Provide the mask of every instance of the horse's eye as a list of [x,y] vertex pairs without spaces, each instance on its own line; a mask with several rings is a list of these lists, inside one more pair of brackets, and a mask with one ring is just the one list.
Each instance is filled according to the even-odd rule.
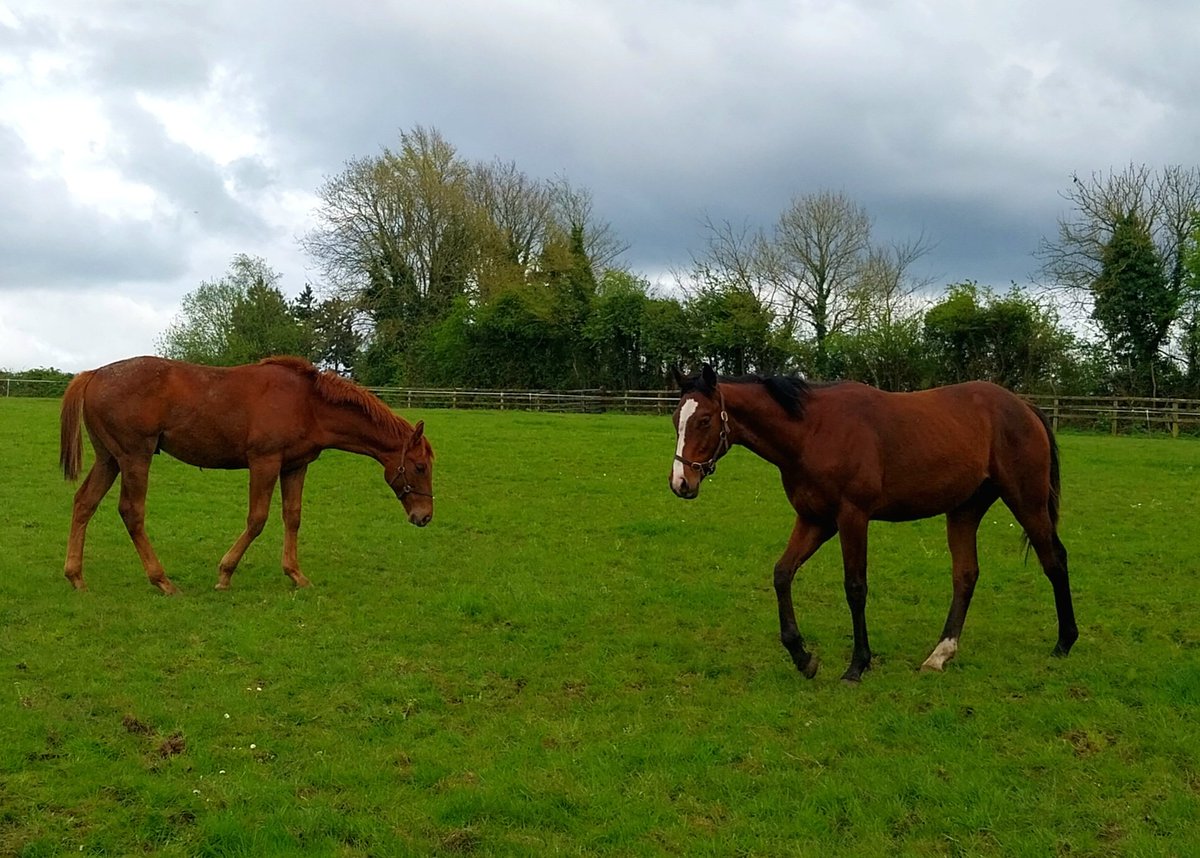
[[416,473],[420,474],[424,474],[427,469],[425,463],[419,463],[415,465],[415,469]]
[[711,417],[705,416],[700,420],[699,425],[702,427],[707,428],[711,423]]

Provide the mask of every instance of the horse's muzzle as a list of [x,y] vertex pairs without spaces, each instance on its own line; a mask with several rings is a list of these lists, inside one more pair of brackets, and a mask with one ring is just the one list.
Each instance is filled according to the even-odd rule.
[[414,511],[408,515],[410,523],[411,523],[419,527],[424,527],[429,524],[432,519],[433,515],[432,511],[422,512],[418,512]]
[[676,479],[673,475],[669,483],[674,494],[680,498],[689,500],[694,499],[698,496],[699,490],[699,479],[695,485],[690,485],[686,479]]

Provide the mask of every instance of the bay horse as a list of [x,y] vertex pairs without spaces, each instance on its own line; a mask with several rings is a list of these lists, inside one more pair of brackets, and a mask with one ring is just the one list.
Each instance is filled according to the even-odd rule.
[[81,423],[86,427],[95,451],[95,462],[75,495],[64,573],[75,589],[86,589],[81,568],[86,528],[100,501],[121,474],[119,512],[151,583],[169,596],[180,592],[166,575],[148,539],[144,524],[148,473],[153,455],[162,451],[198,468],[249,469],[249,510],[245,530],[219,562],[216,589],[225,590],[244,553],[264,527],[276,481],[280,486],[284,527],[282,570],[299,587],[310,586],[296,559],[305,469],[326,449],[338,449],[373,457],[383,466],[385,481],[404,507],[411,523],[424,528],[433,517],[432,448],[423,433],[423,422],[408,424],[366,389],[331,372],[321,372],[305,359],[285,356],[267,358],[256,364],[232,367],[210,367],[144,355],[76,374],[62,399],[60,461],[66,479],[77,480],[83,463]]
[[1078,637],[1069,583],[1067,553],[1057,534],[1060,486],[1058,447],[1051,428],[1043,412],[1001,387],[987,382],[971,382],[911,393],[888,393],[854,381],[819,385],[788,377],[718,378],[709,364],[697,376],[685,377],[675,370],[681,393],[673,418],[677,433],[670,485],[677,497],[695,499],[701,484],[732,445],[742,445],[778,468],[796,519],[787,547],[773,569],[782,643],[798,670],[811,679],[818,669],[818,657],[806,650],[795,620],[791,589],[796,570],[836,533],[840,538],[844,569],[844,588],[852,619],[854,653],[842,679],[857,683],[872,661],[865,616],[867,593],[867,533],[870,520],[907,521],[945,514],[953,574],[953,596],[941,638],[921,668],[940,671],[955,654],[978,576],[976,534],[984,514],[998,498],[1010,508],[1053,587],[1059,634],[1052,655],[1066,656]]

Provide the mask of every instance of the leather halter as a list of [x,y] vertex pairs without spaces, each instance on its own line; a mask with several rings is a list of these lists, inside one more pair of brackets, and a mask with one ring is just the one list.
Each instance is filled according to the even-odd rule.
[[699,472],[706,477],[716,472],[716,463],[721,456],[731,448],[728,438],[728,418],[723,393],[718,385],[717,390],[720,400],[720,410],[721,428],[717,447],[713,454],[708,460],[701,462],[690,461],[679,454],[675,455],[674,459]]
[[406,442],[400,458],[400,463],[396,473],[392,478],[387,480],[387,485],[395,491],[395,483],[403,477],[405,482],[397,494],[399,499],[403,499],[406,495],[413,494],[434,498],[433,494],[415,489],[407,480],[405,461],[412,437],[410,434],[410,439]]

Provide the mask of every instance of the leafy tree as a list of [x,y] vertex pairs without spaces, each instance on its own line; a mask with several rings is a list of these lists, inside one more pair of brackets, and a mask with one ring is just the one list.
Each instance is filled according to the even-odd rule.
[[673,367],[695,365],[699,363],[698,341],[686,308],[679,301],[672,298],[648,296],[644,309],[642,341],[643,348],[644,386],[648,388],[658,387],[673,382],[671,371]]
[[950,286],[946,297],[926,312],[924,318],[924,336],[931,369],[930,383],[940,384],[979,379],[990,380],[1013,389],[1029,391],[1055,386],[1062,380],[1070,361],[1075,339],[1060,328],[1052,311],[1039,305],[1016,287],[1001,297],[971,281]]
[[293,318],[302,323],[310,321],[316,312],[317,300],[311,284],[306,283],[303,290],[290,305],[290,311]]
[[1093,316],[1101,325],[1113,354],[1127,376],[1130,391],[1148,389],[1156,396],[1160,352],[1171,326],[1178,316],[1182,301],[1181,291],[1171,287],[1164,274],[1162,261],[1145,222],[1135,209],[1118,219],[1102,255],[1100,273],[1092,287],[1094,297]]
[[477,165],[473,168],[470,183],[470,195],[483,214],[480,224],[482,232],[478,285],[480,296],[485,300],[495,293],[523,282],[534,268],[556,226],[552,189],[548,184],[533,179],[517,169],[514,163],[497,161],[490,164]]
[[787,345],[772,331],[773,314],[749,291],[717,291],[707,290],[696,295],[688,302],[687,309],[695,332],[699,335],[696,349],[698,356],[725,374],[740,375],[754,372],[768,374],[781,371],[788,361]]
[[0,387],[0,396],[33,396],[44,397],[61,396],[74,374],[53,368],[40,367],[27,370],[17,371],[0,368],[0,377],[6,380]]
[[1200,396],[1200,211],[1193,216],[1193,227],[1182,256],[1183,276],[1181,294],[1180,331],[1177,339],[1178,345],[1177,354],[1183,369],[1184,393],[1189,396]]
[[232,259],[229,271],[220,280],[203,282],[199,287],[182,297],[180,313],[158,340],[158,353],[167,357],[212,365],[232,365],[255,361],[272,354],[295,354],[303,351],[303,332],[278,287],[279,275],[261,258],[238,254]]
[[341,297],[335,296],[319,302],[307,320],[308,357],[316,364],[343,374],[353,373],[362,346],[363,337],[356,327],[356,312],[353,304]]
[[482,234],[480,209],[471,195],[471,167],[438,132],[419,127],[401,134],[399,149],[385,149],[378,157],[353,159],[342,173],[326,181],[319,191],[318,225],[302,242],[334,285],[366,312],[373,325],[366,363],[375,383],[393,383],[408,376],[413,350],[428,327],[449,313],[455,299],[473,289]]
[[231,314],[227,358],[232,364],[251,363],[276,354],[301,354],[306,352],[305,330],[293,315],[284,295],[275,283],[279,277],[265,268],[245,288],[244,294],[235,302]]
[[231,331],[234,307],[244,296],[243,288],[226,277],[220,280],[203,282],[199,287],[183,296],[180,312],[157,341],[156,347],[159,354],[169,358],[213,365],[226,365],[237,362],[231,359],[229,337]]
[[920,315],[914,315],[893,319],[877,318],[866,323],[853,333],[840,333],[832,335],[827,339],[827,364],[831,378],[862,380],[887,391],[910,391],[925,387],[930,373]]
[[1131,164],[1119,172],[1093,173],[1087,180],[1073,175],[1071,185],[1061,195],[1073,207],[1070,215],[1059,220],[1057,238],[1042,240],[1038,252],[1047,286],[1067,291],[1081,304],[1092,297],[1092,288],[1102,275],[1106,250],[1120,224],[1128,220],[1131,212],[1136,212],[1158,255],[1168,282],[1173,290],[1180,290],[1184,272],[1183,257],[1191,229],[1193,214],[1200,209],[1200,168],[1186,169],[1175,164],[1153,172],[1148,166]]
[[553,298],[545,286],[532,284],[521,289],[506,292],[480,308],[469,335],[472,355],[473,383],[491,387],[514,387],[535,389],[562,388],[569,369],[563,365],[559,348],[561,330],[554,319]]

